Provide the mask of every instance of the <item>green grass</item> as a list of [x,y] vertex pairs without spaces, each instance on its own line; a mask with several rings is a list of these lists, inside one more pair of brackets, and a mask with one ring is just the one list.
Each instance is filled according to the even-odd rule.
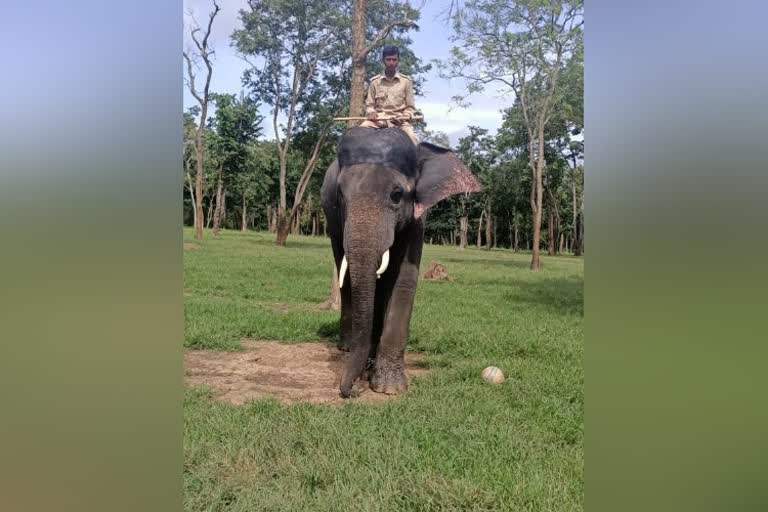
[[[543,271],[535,275],[528,270],[529,255],[471,249],[460,252],[453,247],[425,246],[422,271],[434,260],[446,265],[455,282],[419,282],[408,349],[427,353],[432,373],[414,381],[402,399],[376,404],[351,401],[340,407],[305,404],[283,405],[273,400],[262,400],[238,407],[216,402],[205,389],[188,389],[185,398],[185,509],[191,511],[334,511],[338,510],[387,511],[581,510],[583,506],[583,309],[582,302],[583,260],[569,257],[542,258]],[[199,250],[184,250],[186,347],[237,350],[240,337],[303,341],[332,337],[338,332],[338,313],[304,310],[328,297],[332,259],[328,239],[290,236],[287,248],[275,248],[272,234],[224,232],[220,238],[195,242],[187,229],[184,241],[199,244]],[[478,375],[488,364],[502,367],[508,380],[496,388],[482,383]]]

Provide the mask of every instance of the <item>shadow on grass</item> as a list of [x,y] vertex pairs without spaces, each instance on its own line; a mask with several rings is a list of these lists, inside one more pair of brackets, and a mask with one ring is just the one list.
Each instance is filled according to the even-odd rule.
[[469,258],[443,258],[443,261],[450,263],[456,263],[472,265],[472,264],[495,265],[510,268],[528,269],[530,266],[529,262],[506,259]]
[[336,341],[340,334],[340,324],[338,319],[331,321],[322,323],[318,328],[317,333],[320,337]]
[[503,294],[503,298],[511,302],[528,304],[546,308],[557,313],[567,315],[576,314],[580,316],[584,315],[583,296],[583,279],[577,278],[552,278],[534,282],[518,282],[511,286],[510,291]]
[[[293,239],[289,237],[284,248],[282,249],[306,249],[308,248],[320,250],[327,249],[330,253],[330,239],[320,236],[310,241]],[[243,238],[237,241],[240,242],[267,247],[278,248],[275,243],[275,239],[253,238]]]

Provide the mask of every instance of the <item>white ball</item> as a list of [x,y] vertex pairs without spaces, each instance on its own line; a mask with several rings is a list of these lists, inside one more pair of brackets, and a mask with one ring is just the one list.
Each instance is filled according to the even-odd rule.
[[501,369],[497,367],[493,366],[489,366],[482,371],[482,379],[486,382],[493,384],[500,384],[504,382],[505,378],[503,373]]

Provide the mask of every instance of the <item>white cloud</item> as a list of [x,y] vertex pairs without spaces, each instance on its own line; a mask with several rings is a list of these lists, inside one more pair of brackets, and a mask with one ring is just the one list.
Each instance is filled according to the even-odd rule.
[[494,133],[502,124],[502,114],[498,109],[473,107],[467,108],[451,108],[449,104],[430,102],[417,102],[417,107],[424,115],[428,129],[440,131],[448,134],[466,131],[467,127],[471,125],[482,127]]

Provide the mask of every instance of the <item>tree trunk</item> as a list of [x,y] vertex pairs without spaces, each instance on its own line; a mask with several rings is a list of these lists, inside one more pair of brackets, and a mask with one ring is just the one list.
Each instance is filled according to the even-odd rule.
[[583,204],[583,186],[582,188],[580,202],[576,209],[575,221],[576,225],[575,234],[573,244],[573,252],[575,256],[579,256],[583,255],[584,249],[584,227]]
[[[202,139],[202,134],[199,134],[196,138],[196,160],[197,160],[195,180],[195,196],[196,200],[195,205],[195,239],[200,240],[202,239],[203,228],[202,223],[203,218],[202,197],[203,166],[204,150],[203,148],[204,142],[197,139]],[[202,119],[205,120],[205,108],[203,108]]]
[[290,227],[290,219],[287,218],[286,206],[287,202],[286,197],[286,168],[287,164],[286,160],[286,156],[281,153],[280,158],[279,193],[279,202],[277,212],[277,232],[276,245],[281,246],[285,246],[285,245]]
[[188,189],[190,196],[192,205],[193,219],[193,225],[197,230],[198,224],[198,212],[196,199],[193,183],[191,177],[192,176],[188,176]]
[[222,188],[222,206],[220,216],[220,228],[226,228],[227,217],[226,213],[227,211],[226,204],[227,196],[227,192],[226,188]]
[[293,217],[293,221],[292,232],[296,234],[302,234],[299,232],[300,224],[300,218],[301,212],[299,207],[295,207],[292,209]]
[[246,208],[247,208],[245,195],[244,197],[243,195],[242,212],[241,231],[246,233],[247,227],[247,215]]
[[277,236],[276,239],[276,245],[281,246],[285,246],[287,238],[289,233],[290,225],[290,219],[287,218],[286,211],[282,208],[279,207],[277,212],[276,227]]
[[[367,0],[353,0],[352,15],[352,61],[349,116],[359,117],[365,115],[365,91],[364,86],[366,70],[366,62],[367,52],[365,51],[366,41],[366,22]],[[348,127],[357,126],[361,121],[349,121]]]
[[482,232],[483,218],[485,213],[485,209],[483,209],[480,216],[478,226],[477,235],[476,246],[479,250],[480,249],[482,245]]
[[555,239],[554,226],[554,221],[553,208],[548,206],[547,225],[547,256],[554,256]]
[[577,208],[576,187],[576,183],[575,168],[574,168],[571,175],[572,189],[572,232],[571,236],[574,241],[573,248],[575,254],[576,248],[577,230],[577,219],[578,213]]
[[215,198],[216,197],[212,196],[209,198],[209,202],[206,214],[206,219],[205,226],[208,230],[211,227],[213,219],[213,215],[216,206],[215,202]]
[[331,287],[328,299],[324,303],[319,306],[322,309],[329,309],[335,311],[339,311],[341,302],[339,285],[338,276],[338,272],[335,263],[333,264],[332,281]]
[[532,271],[540,271],[540,240],[542,216],[543,194],[543,187],[542,178],[544,169],[546,164],[544,156],[544,120],[539,118],[538,125],[538,142],[536,150],[536,159],[533,167],[534,175],[532,197],[533,228],[531,245],[532,257],[530,267]]
[[467,247],[468,217],[467,216],[463,216],[460,220],[460,240],[459,249],[463,250]]
[[493,228],[493,246],[494,250],[496,248],[498,243],[497,234],[497,226],[496,219],[494,219]]
[[493,221],[492,216],[491,207],[489,204],[487,208],[486,219],[486,249],[491,251],[492,245],[492,225]]
[[216,197],[216,209],[214,210],[213,229],[213,235],[218,237],[221,225],[222,213],[224,207],[223,186],[222,173],[222,169],[219,169],[217,188]]
[[514,252],[519,252],[519,229],[517,223],[515,223],[514,226]]

